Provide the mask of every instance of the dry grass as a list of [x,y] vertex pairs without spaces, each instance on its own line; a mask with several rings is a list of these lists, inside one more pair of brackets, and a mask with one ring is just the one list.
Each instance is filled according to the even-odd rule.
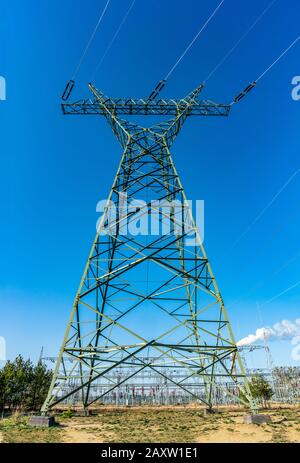
[[247,425],[243,423],[243,416],[245,412],[238,408],[227,409],[223,407],[218,414],[204,416],[203,409],[196,407],[147,407],[125,408],[104,407],[97,415],[89,417],[75,417],[62,421],[64,431],[61,439],[65,442],[105,442],[114,443],[131,442],[162,443],[166,442],[175,443],[212,442],[300,442],[300,407],[279,408],[268,411],[272,418],[272,423],[263,425]]
[[61,432],[60,427],[44,428],[35,428],[28,425],[28,418],[20,416],[16,413],[13,417],[0,420],[0,442],[5,443],[29,443],[33,442],[38,443],[49,443],[60,442]]
[[218,413],[204,417],[203,409],[196,407],[147,407],[125,408],[103,407],[96,416],[65,418],[58,414],[56,420],[60,426],[48,429],[32,428],[28,426],[26,418],[16,417],[0,421],[0,434],[3,442],[97,442],[120,443],[135,442],[154,443],[235,442],[300,442],[300,407],[279,408],[268,411],[272,418],[272,423],[261,425],[247,425],[243,423],[243,416],[245,412],[240,409],[223,409]]

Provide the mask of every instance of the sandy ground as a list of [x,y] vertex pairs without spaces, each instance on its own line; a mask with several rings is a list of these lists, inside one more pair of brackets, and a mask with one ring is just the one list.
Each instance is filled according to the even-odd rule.
[[100,443],[107,442],[159,442],[240,443],[287,442],[300,442],[300,409],[274,410],[268,411],[272,418],[272,424],[255,425],[244,424],[243,419],[244,412],[226,411],[204,418],[203,414],[195,411],[191,413],[187,410],[159,410],[140,409],[133,412],[132,408],[116,414],[114,410],[109,411],[105,410],[97,416],[84,418],[77,417],[67,420],[63,423],[62,442]]
[[[224,429],[203,433],[199,432],[199,434],[193,442],[202,443],[266,443],[272,441],[272,433],[268,433],[262,428],[258,429],[253,425],[244,425],[231,431]],[[74,423],[65,430],[62,442],[69,443],[104,443],[111,442],[112,433],[111,437],[106,431],[101,437],[93,425],[93,430],[89,431],[86,430],[86,425],[77,425]],[[299,434],[293,440],[288,439],[291,442],[300,442],[300,435]],[[146,437],[141,441],[147,442]]]
[[246,411],[236,407],[227,408],[221,407],[215,414],[205,414],[204,409],[198,406],[152,407],[102,407],[94,411],[92,415],[87,417],[74,416],[68,418],[66,413],[57,411],[56,418],[57,426],[50,428],[33,428],[29,426],[27,418],[15,416],[0,421],[0,441],[7,442],[43,442],[90,443],[221,443],[271,443],[293,442],[300,443],[300,405],[296,406],[277,406],[264,412],[271,416],[271,423],[260,425],[244,424],[243,419]]
[[109,441],[112,436],[112,434],[105,432],[105,440],[102,438],[101,440],[101,431],[98,427],[93,424],[77,424],[70,421],[64,431],[62,441],[66,443],[103,443]]

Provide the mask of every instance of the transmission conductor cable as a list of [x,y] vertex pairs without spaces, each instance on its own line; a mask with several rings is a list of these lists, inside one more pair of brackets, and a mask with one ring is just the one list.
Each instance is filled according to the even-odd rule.
[[71,79],[67,84],[63,93],[62,98],[63,101],[67,101],[75,85],[75,79],[81,67],[85,57],[95,37],[101,23],[111,0],[107,0],[107,1],[101,13],[97,23],[88,41],[86,46],[83,51],[76,68]]
[[136,0],[133,0],[125,14],[120,23],[116,31],[108,45],[98,63],[96,66],[92,79],[92,81],[101,66],[107,54],[111,48],[116,39],[120,32],[130,13],[135,4]]
[[234,103],[240,102],[239,101],[243,98],[244,98],[246,94],[250,92],[256,85],[273,67],[278,62],[283,58],[292,47],[296,45],[296,43],[300,40],[300,36],[298,36],[278,57],[273,61],[271,65],[269,65],[259,77],[248,85],[243,91],[236,96],[230,104],[231,107]]
[[235,44],[225,55],[207,76],[204,81],[204,83],[207,83],[208,81],[223,64],[236,49],[240,44],[249,34],[254,28],[261,20],[263,17],[269,10],[274,4],[277,0],[272,0],[268,5],[260,14],[246,31],[238,40]]
[[155,88],[150,95],[148,99],[151,100],[155,99],[164,87],[165,86],[167,81],[173,73],[184,57],[193,45],[200,35],[205,29],[221,7],[225,0],[222,0],[215,9],[200,29],[186,48],[166,75],[164,79],[160,80],[156,87]]

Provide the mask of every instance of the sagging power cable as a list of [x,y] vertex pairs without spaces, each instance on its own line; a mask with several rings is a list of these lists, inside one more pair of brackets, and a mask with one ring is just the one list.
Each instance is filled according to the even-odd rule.
[[221,7],[225,0],[221,0],[221,1],[206,21],[183,52],[179,57],[166,75],[164,79],[160,80],[159,82],[148,98],[150,100],[152,100],[157,97],[166,84],[167,81],[173,73],[184,57],[193,45],[200,35],[205,29]]
[[62,96],[62,100],[67,101],[75,85],[75,79],[78,73],[90,47],[95,37],[101,23],[111,0],[107,0],[107,1],[103,9],[100,14],[99,18],[95,27],[84,49],[71,79],[67,84],[64,91]]
[[116,31],[108,45],[98,63],[93,74],[92,79],[92,81],[101,66],[107,54],[111,48],[116,39],[119,34],[131,11],[135,4],[136,0],[133,0],[130,5],[122,19]]
[[300,168],[299,168],[290,176],[273,196],[271,199],[263,208],[240,235],[237,238],[234,242],[232,246],[228,249],[228,254],[231,254],[232,251],[237,245],[249,232],[252,228],[261,218],[269,209],[274,203],[277,199],[286,189],[293,180],[294,178],[300,174]]
[[257,82],[266,75],[277,62],[300,40],[300,34],[287,48],[283,51],[269,67],[256,79],[256,83]]
[[207,76],[204,80],[204,83],[207,83],[208,81],[224,63],[240,44],[249,34],[260,21],[264,16],[267,13],[277,0],[272,0],[267,6],[260,14],[246,31],[238,40],[234,45],[225,55]]
[[288,51],[300,40],[300,36],[298,36],[270,65],[264,70],[262,74],[258,75],[260,76],[252,82],[240,93],[234,98],[230,105],[234,105],[233,104],[238,102],[243,98],[255,87],[259,80],[261,80],[273,67],[279,60],[283,58]]

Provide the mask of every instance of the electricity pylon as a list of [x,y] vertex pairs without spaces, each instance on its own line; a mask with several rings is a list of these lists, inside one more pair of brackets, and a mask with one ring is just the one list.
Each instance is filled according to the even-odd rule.
[[[89,83],[93,98],[62,105],[65,114],[100,115],[105,117],[124,150],[76,296],[47,397],[42,409],[44,414],[52,407],[74,394],[80,393],[83,407],[87,408],[107,394],[134,379],[141,371],[149,369],[163,377],[166,383],[182,390],[211,409],[213,405],[214,391],[227,381],[242,389],[241,399],[254,412],[256,408],[221,296],[170,152],[170,148],[188,116],[228,116],[231,106],[198,99],[203,86],[197,88],[184,99],[176,100],[110,99]],[[119,115],[173,115],[172,119],[149,128],[121,119]],[[171,367],[184,373],[180,381],[166,373]],[[156,233],[149,233],[150,224],[143,221],[151,215]],[[91,394],[93,384],[101,384],[101,393]],[[111,374],[114,370],[124,372],[113,380]],[[146,233],[140,233],[139,225],[145,223]],[[168,233],[161,231],[166,223],[170,224]],[[186,242],[193,237],[192,245]]]

